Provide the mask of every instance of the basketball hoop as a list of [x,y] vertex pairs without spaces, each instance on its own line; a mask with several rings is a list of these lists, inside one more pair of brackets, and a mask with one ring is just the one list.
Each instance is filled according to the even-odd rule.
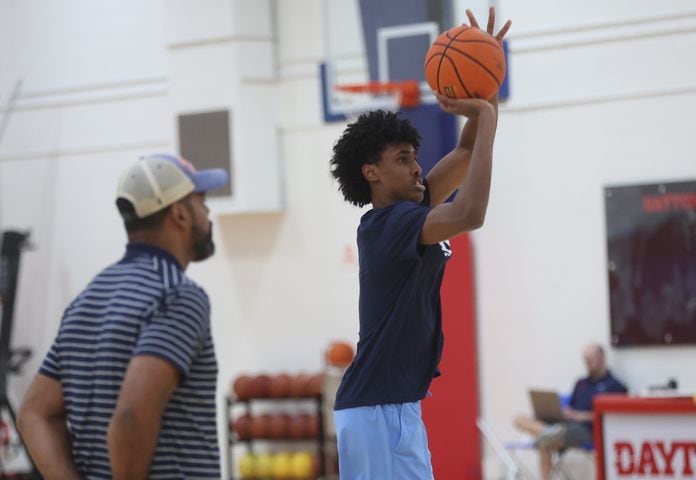
[[412,108],[420,105],[420,87],[418,81],[413,80],[409,81],[387,82],[374,81],[363,84],[336,85],[334,93],[337,100],[343,106],[342,110],[350,121],[354,121],[362,113],[378,109],[395,111],[401,108]]

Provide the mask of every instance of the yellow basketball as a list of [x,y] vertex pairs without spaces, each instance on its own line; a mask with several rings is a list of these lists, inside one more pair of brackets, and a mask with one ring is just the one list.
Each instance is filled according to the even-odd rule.
[[274,478],[279,479],[288,479],[292,478],[291,454],[285,452],[276,453],[273,457],[273,474]]
[[307,452],[298,452],[292,455],[292,470],[293,478],[298,479],[309,479],[313,474],[313,458],[311,453]]
[[241,457],[239,464],[239,471],[241,478],[246,479],[251,479],[255,477],[255,467],[256,459],[253,454],[248,453]]
[[273,476],[273,457],[269,454],[261,454],[256,457],[255,467],[256,465],[255,472],[256,476],[262,478],[268,478]]

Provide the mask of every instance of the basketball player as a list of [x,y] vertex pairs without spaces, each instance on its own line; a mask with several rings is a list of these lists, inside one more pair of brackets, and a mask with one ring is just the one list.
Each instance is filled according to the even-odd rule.
[[[334,417],[338,442],[340,471],[342,480],[427,479],[433,477],[426,432],[421,417],[420,401],[426,396],[433,377],[439,375],[438,367],[443,347],[439,293],[445,265],[452,253],[448,239],[483,225],[488,202],[492,164],[492,152],[497,122],[497,97],[489,101],[479,99],[455,100],[437,96],[439,104],[445,112],[466,117],[467,121],[456,147],[438,162],[425,179],[418,163],[419,134],[408,121],[393,113],[380,111],[364,114],[346,128],[334,147],[330,168],[346,201],[359,206],[371,204],[373,208],[362,217],[358,231],[360,298],[359,304],[360,334],[356,357],[344,376],[336,397]],[[491,7],[487,32],[493,36],[495,13]],[[509,20],[495,37],[500,43],[510,26]],[[475,18],[467,11],[472,26],[477,26]],[[455,190],[456,194],[451,202],[443,203]]]
[[57,336],[30,387],[21,407],[18,425],[30,453],[44,478],[65,480],[90,479],[139,480],[148,478],[169,479],[220,479],[220,470],[216,423],[216,395],[217,365],[210,328],[208,295],[183,273],[190,262],[203,260],[215,253],[204,193],[227,183],[226,171],[218,169],[198,171],[182,158],[159,154],[141,159],[123,174],[118,186],[117,206],[123,218],[129,241],[122,259],[100,272],[66,310]]

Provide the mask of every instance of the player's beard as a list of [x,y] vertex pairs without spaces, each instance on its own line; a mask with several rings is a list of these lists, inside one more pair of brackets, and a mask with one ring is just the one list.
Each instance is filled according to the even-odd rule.
[[210,222],[208,232],[206,232],[197,225],[193,225],[191,232],[193,256],[192,261],[196,262],[204,260],[213,255],[215,251],[215,245],[212,238],[212,222]]

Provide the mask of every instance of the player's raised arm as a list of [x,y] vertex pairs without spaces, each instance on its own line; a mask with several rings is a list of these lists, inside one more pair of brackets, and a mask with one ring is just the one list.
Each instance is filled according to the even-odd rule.
[[431,244],[449,239],[457,235],[477,228],[483,224],[488,203],[492,168],[492,153],[497,114],[493,105],[485,100],[475,99],[451,99],[438,95],[438,102],[445,112],[466,116],[469,120],[477,120],[477,129],[468,172],[463,180],[453,201],[434,207],[427,216],[418,243]]
[[[474,117],[465,123],[458,142],[454,149],[446,155],[432,168],[427,177],[430,194],[430,206],[437,206],[446,200],[459,187],[467,173],[477,131],[477,121]],[[462,59],[462,54],[472,55],[476,53],[486,55],[502,55],[502,42],[511,25],[509,19],[495,34],[495,9],[491,6],[485,34],[479,31],[473,33],[478,40],[469,39],[469,51],[462,50],[461,44],[454,43],[455,52],[452,59],[457,60],[463,60],[463,67],[472,66],[468,59]],[[467,10],[470,25],[478,30],[479,24],[471,11]],[[435,61],[439,59],[438,55],[443,54],[438,49],[440,41],[435,41],[435,47],[430,47],[436,56]],[[496,42],[500,47],[499,52],[495,53],[486,42]],[[489,100],[497,112],[498,104],[498,97],[497,93]],[[426,64],[426,76],[441,75],[440,69],[429,71]],[[495,83],[490,83],[494,79],[492,75],[483,74],[485,79],[495,88]],[[469,86],[477,84],[471,79],[465,79],[465,84]],[[451,78],[457,81],[464,72],[459,72]],[[449,32],[444,41],[449,41],[454,34]],[[431,85],[440,83],[429,77]],[[489,59],[485,64],[495,63]],[[457,68],[450,64],[450,68]],[[451,32],[458,31],[454,28]]]

